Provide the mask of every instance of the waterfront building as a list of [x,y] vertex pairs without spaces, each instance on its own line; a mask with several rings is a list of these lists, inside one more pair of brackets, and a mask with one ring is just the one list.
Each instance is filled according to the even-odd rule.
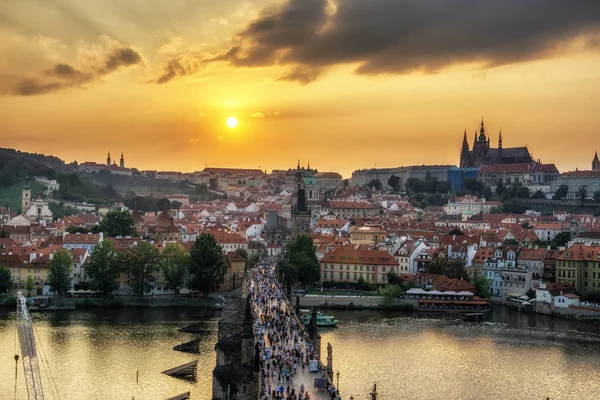
[[362,277],[365,281],[379,283],[383,284],[387,283],[387,274],[390,272],[398,273],[398,263],[394,257],[387,252],[378,250],[358,250],[338,247],[324,255],[320,262],[321,281],[357,282]]
[[527,147],[503,148],[502,137],[502,133],[500,130],[497,149],[490,147],[490,138],[486,136],[483,119],[482,119],[478,136],[476,130],[472,148],[470,148],[467,138],[467,133],[465,129],[460,155],[460,167],[465,168],[482,167],[494,164],[531,163],[533,160]]
[[409,239],[403,241],[398,250],[394,253],[394,257],[398,263],[398,274],[415,274],[419,272],[422,272],[423,268],[419,268],[419,264],[417,260],[428,259],[430,258],[428,253],[429,247],[423,240],[413,240]]
[[575,294],[576,290],[574,286],[568,283],[562,282],[543,282],[535,289],[536,293],[536,301],[550,304],[554,303],[554,297],[563,294]]
[[557,258],[556,271],[556,281],[569,283],[574,286],[579,293],[584,293],[591,290],[600,289],[600,246],[589,246],[579,243],[575,243],[568,248]]

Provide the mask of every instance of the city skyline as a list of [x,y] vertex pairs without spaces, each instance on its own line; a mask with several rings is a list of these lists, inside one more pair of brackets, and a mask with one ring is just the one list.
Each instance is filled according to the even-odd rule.
[[466,1],[451,4],[383,1],[376,2],[308,0],[270,1],[175,2],[167,7],[160,1],[91,3],[77,0],[43,3],[31,0],[7,2],[7,15],[0,20],[0,51],[7,56],[0,64],[0,146],[54,155],[68,161],[104,161],[107,152],[125,152],[129,167],[190,172],[206,166],[271,169],[294,168],[298,159],[322,171],[336,171],[348,178],[354,169],[427,164],[458,164],[464,129],[470,143],[483,115],[492,144],[496,143],[501,129],[505,147],[529,146],[534,158],[554,164],[562,171],[588,168],[598,146],[600,124],[593,114],[600,104],[600,56],[598,52],[600,5],[593,1],[581,2],[577,10],[560,1],[544,1],[544,13],[539,13],[540,2],[485,3]]

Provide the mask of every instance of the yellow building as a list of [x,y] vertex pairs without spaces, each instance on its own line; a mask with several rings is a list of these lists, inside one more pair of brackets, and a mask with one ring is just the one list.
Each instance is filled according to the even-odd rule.
[[386,232],[378,225],[366,225],[361,227],[351,226],[350,231],[350,238],[352,244],[371,244],[376,245],[385,240]]
[[386,251],[372,250],[357,250],[339,247],[324,255],[320,262],[321,281],[356,282],[362,277],[365,281],[385,284],[387,281],[387,274],[390,272],[398,273],[398,263],[395,258]]
[[578,292],[584,293],[590,290],[600,289],[600,246],[587,246],[583,244],[577,243],[571,246],[558,257],[556,261],[556,282],[566,282],[572,284]]
[[235,252],[227,252],[223,257],[225,263],[227,267],[227,271],[224,278],[223,284],[219,287],[219,291],[229,291],[241,286],[243,280],[246,260],[237,253]]

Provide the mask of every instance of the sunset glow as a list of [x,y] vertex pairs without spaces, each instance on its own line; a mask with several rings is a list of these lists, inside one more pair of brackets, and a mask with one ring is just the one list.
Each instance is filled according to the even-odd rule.
[[[456,164],[465,128],[470,140],[483,114],[493,141],[502,129],[505,146],[526,146],[562,171],[585,167],[597,146],[600,122],[595,113],[600,106],[600,63],[597,12],[558,2],[550,17],[540,16],[538,7],[545,2],[435,2],[429,7],[418,7],[419,1],[312,1],[284,0],[171,2],[167,8],[161,0],[144,1],[143,13],[129,2],[76,0],[44,3],[8,0],[0,28],[0,116],[0,146],[55,155],[67,161],[103,160],[107,148],[137,148],[127,157],[135,168],[192,171],[233,158],[239,167],[251,167],[262,157],[266,169],[286,168],[308,158],[319,170],[337,170],[347,177],[354,169],[427,163]],[[244,137],[223,134],[219,129],[239,128],[243,123]],[[396,41],[372,34],[377,31],[385,32]],[[512,24],[523,26],[524,31],[505,29]],[[277,153],[263,144],[277,142]]]
[[236,128],[238,126],[238,122],[237,118],[233,117],[229,117],[226,122],[228,127],[234,129],[232,128]]

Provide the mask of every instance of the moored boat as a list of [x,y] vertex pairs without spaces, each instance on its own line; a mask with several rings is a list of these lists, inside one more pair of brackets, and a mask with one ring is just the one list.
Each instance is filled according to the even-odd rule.
[[[333,316],[329,315],[323,315],[322,313],[317,311],[317,326],[322,327],[335,327],[339,321]],[[300,310],[302,319],[305,325],[307,326],[310,324],[311,316],[310,310]]]

